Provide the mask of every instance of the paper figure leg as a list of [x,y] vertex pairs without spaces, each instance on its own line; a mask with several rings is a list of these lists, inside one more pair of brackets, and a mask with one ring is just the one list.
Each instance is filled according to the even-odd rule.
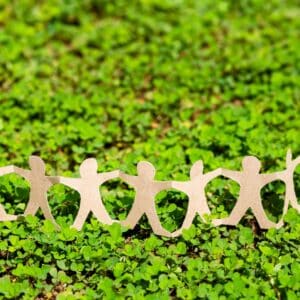
[[297,196],[295,190],[294,182],[293,181],[293,177],[286,182],[286,186],[285,203],[283,212],[284,214],[287,212],[289,205],[289,204],[300,213],[300,205],[298,202]]
[[295,191],[292,192],[294,192],[294,196],[290,198],[289,202],[291,206],[295,209],[300,213],[300,204],[298,202],[297,197]]
[[[93,209],[91,210],[95,216],[101,223],[105,224],[110,225],[114,222],[109,215],[106,210],[104,206],[105,205],[100,205],[100,207],[98,203],[98,209]],[[96,205],[93,206],[96,207]]]
[[295,209],[300,213],[300,204],[296,203],[291,203],[291,206]]
[[260,228],[265,229],[271,228],[273,227],[277,227],[277,224],[269,220],[263,208],[261,201],[258,201],[256,205],[252,207],[253,213],[255,216],[259,224]]
[[229,216],[229,217],[221,219],[216,219],[212,221],[213,224],[217,226],[220,225],[229,225],[233,226],[238,224],[241,219],[245,214],[249,207],[247,203],[246,204],[239,200],[238,200],[235,206]]
[[56,222],[56,221],[53,216],[52,214],[49,206],[48,203],[45,203],[45,204],[41,206],[41,209],[45,218],[49,220],[54,224],[56,228],[60,228],[60,227]]
[[84,206],[85,205],[80,205],[79,211],[72,226],[70,227],[77,229],[77,230],[81,230],[83,226],[83,225],[87,218],[90,212],[90,210],[89,208]]
[[[295,208],[294,206],[295,204],[295,200],[297,203],[297,198],[295,198],[295,191],[293,190],[291,190],[290,186],[286,186],[286,190],[284,202],[283,213],[281,218],[276,225],[276,227],[277,229],[282,227],[284,224],[284,217],[286,214],[288,210],[290,203],[291,205],[291,206]],[[299,207],[300,209],[300,206]],[[300,210],[299,211],[300,213]]]
[[39,204],[31,200],[30,199],[24,212],[24,214],[25,216],[30,215],[35,215],[37,212],[39,208]]
[[209,215],[211,214],[210,210],[206,201],[206,199],[203,201],[202,202],[200,207],[196,207],[195,210],[200,216],[202,220],[204,220],[204,216],[205,214]]
[[50,220],[54,224],[56,228],[60,228],[60,227],[56,222],[51,212],[50,208],[48,204],[47,200],[46,198],[44,202],[43,200],[43,204],[41,205],[33,201],[29,200],[29,201],[25,210],[24,214],[25,216],[30,215],[36,215],[37,212],[40,207],[41,209],[43,214],[46,219]]
[[190,227],[195,217],[196,213],[196,209],[193,207],[189,207],[186,215],[181,227],[170,235],[172,235],[172,237],[176,237],[180,235],[182,233],[183,229],[186,229]]
[[147,213],[146,211],[146,215],[153,231],[155,234],[168,237],[172,237],[172,234],[168,231],[162,227],[161,223],[157,214],[155,207],[153,206],[154,207],[149,207]]
[[2,205],[0,203],[0,221],[12,221],[17,219],[17,216],[8,214],[6,212]]
[[129,227],[132,229],[134,228],[143,215],[144,213],[144,211],[141,211],[138,205],[133,204],[133,205],[126,219],[122,221],[121,220],[121,225],[128,227]]

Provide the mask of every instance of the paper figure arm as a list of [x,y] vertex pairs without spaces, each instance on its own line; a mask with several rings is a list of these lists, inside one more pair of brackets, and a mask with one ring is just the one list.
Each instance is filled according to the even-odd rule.
[[59,183],[63,183],[62,184],[70,187],[77,190],[79,188],[80,180],[81,179],[75,178],[59,177],[58,176],[59,180]]
[[100,182],[102,183],[111,179],[113,179],[119,177],[120,173],[119,169],[114,171],[109,172],[101,173],[98,175],[99,177]]
[[129,174],[124,173],[121,171],[119,171],[119,177],[127,183],[133,186],[134,188],[137,184],[137,176],[127,175]]
[[290,149],[287,151],[286,158],[286,163],[287,169],[291,169],[294,170],[297,166],[298,165],[300,164],[300,156],[299,156],[295,159],[293,161],[292,157],[292,153]]
[[155,181],[155,188],[157,192],[157,193],[163,190],[166,190],[172,188],[172,182],[170,181]]
[[184,192],[185,191],[188,189],[189,182],[187,181],[188,182],[178,181],[172,181],[171,184],[171,188],[174,188]]
[[224,169],[222,167],[221,171],[221,175],[222,175],[235,181],[239,183],[241,179],[241,172],[239,171],[235,171]]
[[11,173],[13,173],[15,170],[14,166],[10,165],[12,166],[8,166],[2,167],[0,169],[0,176],[5,175]]
[[292,166],[294,170],[300,163],[300,156],[297,157],[297,158],[292,161]]
[[[220,176],[222,174],[222,168],[219,168],[215,170],[207,173],[204,176],[205,179],[207,183],[208,182],[215,178],[216,177]],[[228,170],[224,170],[223,168],[223,171],[227,171]]]
[[23,177],[27,180],[29,181],[30,179],[30,175],[31,171],[23,169],[18,167],[14,167],[14,172],[19,175]]
[[51,184],[55,184],[60,183],[60,177],[56,176],[47,176],[47,178]]
[[261,174],[260,177],[261,175],[263,185],[265,185],[273,181],[278,180],[283,180],[284,182],[286,175],[286,171],[282,171],[280,172],[276,172],[269,174]]
[[286,170],[269,174],[262,174],[261,176],[263,184],[265,185],[271,182],[276,180],[280,180],[285,181],[285,182],[290,180],[290,178],[293,178],[293,173],[295,169],[300,163],[300,157],[297,157],[297,158],[293,160],[291,151],[290,148],[287,152],[286,159]]
[[297,157],[297,158],[293,160],[292,157],[292,153],[290,149],[288,149],[286,156],[286,170],[280,172],[276,172],[271,174],[265,174],[261,175],[262,177],[263,184],[267,184],[273,181],[278,180],[287,181],[294,176],[293,175],[294,170],[299,163],[300,165],[300,157]]

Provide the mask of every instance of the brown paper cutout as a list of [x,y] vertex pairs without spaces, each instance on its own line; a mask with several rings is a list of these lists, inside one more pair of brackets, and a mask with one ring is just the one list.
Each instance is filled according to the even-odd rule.
[[80,231],[84,223],[90,212],[92,212],[97,219],[104,224],[108,224],[109,225],[117,221],[112,219],[107,212],[101,198],[99,187],[103,183],[108,180],[118,177],[119,171],[115,171],[103,173],[97,173],[98,165],[96,159],[90,158],[82,162],[80,169],[80,178],[73,178],[59,177],[59,182],[74,189],[78,191],[81,197],[79,210],[72,227]]
[[189,199],[187,211],[185,218],[182,225],[179,229],[172,233],[172,237],[176,237],[180,235],[184,229],[186,229],[190,227],[197,213],[204,222],[204,214],[210,215],[210,210],[208,206],[206,197],[205,192],[205,188],[208,183],[213,179],[219,175],[221,175],[221,168],[215,170],[207,173],[203,175],[203,164],[202,159],[194,163],[190,171],[190,176],[191,180],[184,182],[172,182],[172,187],[183,192],[188,195]]
[[217,226],[220,225],[237,225],[240,220],[245,214],[250,207],[259,224],[260,228],[265,229],[271,228],[273,227],[278,228],[283,225],[283,221],[281,219],[277,224],[269,220],[264,210],[260,193],[261,190],[264,186],[273,181],[280,180],[290,184],[289,175],[289,170],[267,174],[260,174],[261,163],[255,156],[247,156],[243,159],[242,166],[242,171],[235,171],[222,169],[222,175],[236,181],[240,186],[240,193],[237,202],[229,216],[223,219],[217,219],[213,220],[213,224]]
[[156,171],[154,166],[149,162],[143,161],[138,163],[137,169],[138,176],[128,175],[120,171],[120,178],[130,185],[135,189],[136,193],[135,199],[132,207],[127,217],[124,221],[120,221],[122,225],[134,228],[140,219],[144,214],[147,216],[149,222],[154,233],[164,236],[171,236],[171,233],[162,227],[161,223],[158,217],[155,205],[155,197],[160,191],[165,190],[171,188],[171,182],[158,181],[154,180]]
[[44,161],[38,156],[30,156],[29,161],[29,165],[32,170],[27,170],[20,168],[14,166],[14,172],[29,181],[31,187],[30,192],[29,201],[25,209],[24,214],[25,216],[30,215],[35,215],[40,207],[45,218],[53,222],[53,224],[58,228],[60,227],[56,222],[51,212],[48,201],[47,196],[47,191],[53,184],[58,183],[58,177],[46,176],[45,173],[46,170]]
[[[240,193],[235,207],[227,218],[213,220],[214,225],[236,225],[250,207],[261,228],[266,229],[272,227],[278,228],[283,225],[283,216],[286,214],[289,204],[300,212],[300,208],[295,191],[293,176],[295,169],[300,163],[300,156],[293,160],[290,149],[286,156],[286,170],[269,174],[259,174],[261,163],[255,156],[248,156],[243,159],[241,171],[220,169],[204,174],[202,161],[196,162],[192,167],[190,173],[190,180],[185,182],[158,181],[154,180],[156,171],[153,165],[148,162],[140,162],[137,166],[138,176],[131,176],[119,171],[115,171],[103,173],[97,173],[97,161],[93,158],[85,160],[80,167],[80,178],[53,177],[45,175],[45,164],[39,156],[30,156],[29,163],[31,170],[27,170],[12,166],[0,168],[0,176],[14,172],[22,176],[30,182],[31,188],[29,201],[23,215],[35,214],[40,207],[45,217],[50,220],[58,227],[51,213],[47,197],[47,191],[54,183],[62,183],[78,191],[81,196],[80,207],[72,228],[81,229],[89,213],[93,212],[99,221],[105,224],[111,224],[118,221],[111,219],[102,202],[99,186],[107,180],[119,177],[135,188],[136,195],[133,205],[126,219],[120,223],[133,228],[145,213],[154,233],[164,236],[173,237],[180,235],[183,229],[190,226],[197,212],[203,220],[203,214],[210,214],[205,195],[205,185],[219,174],[237,181],[240,185]],[[163,228],[159,219],[155,206],[155,196],[159,191],[174,188],[185,192],[189,197],[187,213],[180,229],[172,233]],[[276,224],[268,219],[263,208],[260,192],[265,185],[276,180],[282,180],[286,186],[285,200],[282,219]],[[17,216],[7,214],[0,204],[0,221],[16,220]]]
[[[0,221],[12,221],[17,219],[17,216],[15,215],[7,214],[3,206],[0,203]],[[1,176],[15,172],[14,171],[14,166],[8,166],[4,167],[1,167],[0,170],[0,176]]]
[[285,199],[282,220],[288,209],[289,205],[289,204],[300,213],[300,206],[298,203],[297,197],[294,186],[294,177],[293,179],[294,172],[296,168],[300,163],[300,157],[298,157],[294,160],[292,160],[292,153],[290,149],[289,149],[286,156],[286,166],[287,166],[285,175],[283,178],[284,183],[285,181],[286,188]]

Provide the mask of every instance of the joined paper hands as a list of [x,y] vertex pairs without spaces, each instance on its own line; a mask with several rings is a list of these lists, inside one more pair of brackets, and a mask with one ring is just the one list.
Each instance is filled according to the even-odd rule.
[[[236,225],[250,207],[262,230],[273,227],[278,228],[283,225],[283,216],[278,223],[273,222],[269,220],[263,208],[260,193],[262,188],[270,182],[279,180],[285,183],[286,187],[283,215],[284,215],[290,205],[300,213],[300,207],[298,203],[294,187],[293,176],[295,169],[300,163],[300,156],[293,160],[290,149],[286,157],[286,170],[268,174],[260,174],[261,163],[255,156],[244,156],[241,171],[233,171],[220,168],[204,174],[203,169],[203,162],[200,160],[194,163],[190,171],[190,180],[182,182],[174,181],[155,181],[155,168],[151,163],[143,161],[137,164],[137,176],[128,175],[118,170],[102,173],[97,173],[98,165],[96,159],[90,158],[83,161],[80,167],[80,178],[69,178],[57,176],[45,176],[45,162],[39,156],[30,156],[29,161],[30,170],[23,169],[13,166],[0,167],[0,176],[11,173],[18,174],[27,180],[31,185],[29,200],[23,215],[35,215],[40,208],[45,218],[50,220],[59,228],[51,212],[47,197],[47,191],[52,185],[60,183],[70,187],[78,192],[81,198],[79,210],[72,226],[80,231],[90,212],[103,224],[111,224],[119,221],[122,225],[134,228],[141,218],[145,214],[155,234],[171,237],[179,236],[183,230],[189,228],[197,214],[205,222],[205,216],[210,214],[205,192],[206,185],[215,178],[221,175],[237,182],[240,186],[239,196],[233,210],[227,218],[211,220],[214,225]],[[124,221],[115,220],[110,217],[104,206],[99,189],[103,183],[114,178],[120,178],[133,187],[136,193],[132,207],[127,217]],[[188,196],[189,200],[186,215],[182,225],[179,229],[171,233],[162,226],[155,207],[155,197],[160,191],[172,188],[183,192]],[[17,215],[7,214],[0,204],[0,221],[12,221],[17,219]]]

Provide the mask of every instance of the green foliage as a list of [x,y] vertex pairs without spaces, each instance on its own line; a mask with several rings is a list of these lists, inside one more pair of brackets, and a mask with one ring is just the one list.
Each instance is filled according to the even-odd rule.
[[299,279],[300,274],[299,259],[300,216],[292,208],[286,216],[286,226],[279,230],[272,229],[255,235],[250,228],[240,226],[229,230],[223,227],[217,228],[199,223],[184,231],[183,236],[175,240],[160,238],[154,235],[142,238],[139,232],[133,232],[128,239],[118,224],[106,227],[93,220],[79,233],[66,227],[58,234],[48,221],[43,221],[41,226],[38,217],[27,217],[25,221],[0,223],[1,244],[0,242],[1,264],[0,294],[7,298],[18,298],[31,299],[38,296],[46,299],[51,295],[61,294],[59,299],[70,299],[117,298],[150,299],[160,297],[168,299],[168,294],[180,299],[207,298],[231,298],[287,298],[298,297],[300,288]]
[[[29,154],[39,154],[47,163],[48,174],[78,175],[78,166],[86,157],[95,156],[99,163],[99,171],[118,169],[134,174],[137,161],[144,159],[151,161],[158,169],[157,179],[187,180],[191,163],[203,158],[206,171],[220,167],[239,169],[243,155],[255,155],[262,160],[264,173],[284,168],[286,148],[292,148],[295,156],[300,154],[299,130],[300,94],[300,16],[299,1],[257,0],[236,1],[152,0],[115,1],[97,0],[74,1],[58,0],[37,1],[29,0],[19,2],[2,0],[0,4],[0,165],[15,164],[26,167]],[[50,205],[56,218],[63,228],[58,233],[48,221],[42,222],[40,217],[28,217],[17,222],[0,223],[0,298],[47,299],[167,299],[171,298],[188,299],[200,298],[217,299],[299,299],[300,255],[299,251],[300,217],[292,208],[285,217],[286,226],[279,230],[260,231],[250,212],[237,228],[214,228],[196,219],[193,226],[176,239],[159,238],[150,233],[148,221],[144,217],[134,231],[116,225],[105,227],[91,217],[81,233],[68,228],[78,211],[79,194],[59,184],[49,190]],[[186,197],[181,193],[171,190],[157,195],[156,205],[164,227],[172,231],[181,225],[186,209]],[[28,184],[18,176],[8,175],[0,178],[0,200],[7,212],[21,214],[24,210],[29,192]],[[208,185],[206,191],[213,216],[224,216],[232,210],[239,188],[233,181],[217,178]],[[124,219],[133,203],[134,191],[119,181],[109,181],[101,189],[106,207],[112,217]],[[276,181],[263,189],[264,207],[272,220],[280,218],[285,186]],[[295,176],[296,192],[300,195],[300,166]]]

